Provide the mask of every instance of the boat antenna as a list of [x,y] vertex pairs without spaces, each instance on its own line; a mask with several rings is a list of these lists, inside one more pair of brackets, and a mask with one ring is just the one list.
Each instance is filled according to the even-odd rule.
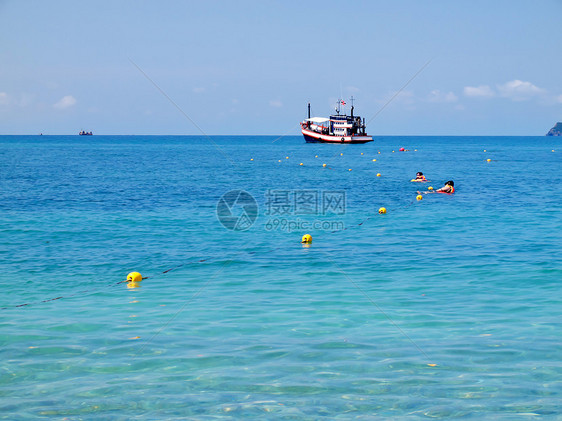
[[312,118],[311,117],[311,106],[309,101],[308,106],[308,119]]
[[[343,99],[343,90],[341,82],[341,79],[340,82],[340,98],[338,103],[338,107],[339,109],[343,100],[342,97]],[[344,112],[345,114],[345,109]],[[339,112],[338,113],[339,115]]]
[[353,106],[354,100],[353,96],[352,95],[350,99],[351,101],[351,118],[353,118],[354,104]]

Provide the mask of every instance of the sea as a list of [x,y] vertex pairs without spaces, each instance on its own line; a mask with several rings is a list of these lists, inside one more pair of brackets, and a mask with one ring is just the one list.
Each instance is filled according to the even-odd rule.
[[[456,419],[519,420],[562,419],[562,138],[550,137],[375,136],[374,141],[363,145],[306,144],[301,136],[0,136],[0,420],[218,420],[225,419],[300,420]],[[454,180],[455,194],[433,194],[449,180]],[[131,272],[141,273],[142,282],[126,282]],[[410,182],[420,170],[430,182]],[[312,243],[300,243],[306,233],[312,237]]]

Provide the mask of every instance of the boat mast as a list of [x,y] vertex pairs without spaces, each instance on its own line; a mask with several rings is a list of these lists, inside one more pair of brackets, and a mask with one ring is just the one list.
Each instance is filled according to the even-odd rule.
[[353,96],[351,96],[351,117],[353,120],[353,116],[354,106],[353,104],[354,100]]
[[308,104],[308,119],[312,118],[311,117],[311,113],[310,109],[311,111],[310,105],[310,101]]

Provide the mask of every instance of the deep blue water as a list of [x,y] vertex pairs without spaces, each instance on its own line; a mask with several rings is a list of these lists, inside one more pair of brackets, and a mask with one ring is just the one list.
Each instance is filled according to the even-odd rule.
[[[562,413],[561,317],[562,313],[562,146],[559,139],[543,137],[383,137],[364,145],[306,145],[301,137],[242,136],[204,137],[156,136],[0,136],[0,418],[5,419],[323,419],[452,419],[558,419]],[[230,190],[244,190],[256,199],[260,213],[247,231],[225,229],[216,216],[217,202]],[[449,179],[455,180],[455,195],[428,194],[416,201],[417,190],[440,187]],[[135,289],[121,283],[132,270],[148,277]],[[410,183],[417,171],[423,171],[431,183]],[[299,242],[306,232],[314,237],[309,248]],[[243,217],[243,208],[235,205],[232,218]]]

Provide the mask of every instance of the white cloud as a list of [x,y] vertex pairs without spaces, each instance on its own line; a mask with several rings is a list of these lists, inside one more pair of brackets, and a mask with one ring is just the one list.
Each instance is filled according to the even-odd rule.
[[279,100],[270,100],[269,103],[270,106],[273,107],[282,107],[283,105],[281,101]]
[[430,102],[441,103],[450,103],[455,102],[459,99],[458,98],[453,92],[449,92],[445,93],[440,91],[441,90],[434,90],[429,93],[427,100]]
[[501,97],[516,102],[531,100],[536,100],[539,104],[550,105],[557,103],[562,103],[562,95],[551,95],[548,91],[537,86],[530,82],[516,79],[502,84],[496,85],[496,90],[487,85],[483,85],[475,87],[466,86],[463,91],[465,96],[477,98],[486,98]]
[[75,105],[77,101],[76,100],[72,95],[67,95],[62,98],[56,103],[52,106],[55,108],[60,109],[65,109],[69,107],[71,107]]
[[405,104],[412,105],[415,101],[415,97],[413,92],[404,90],[404,91],[399,92],[397,96],[394,99],[394,101],[401,102]]
[[518,80],[514,80],[501,85],[497,86],[499,92],[501,96],[511,99],[514,101],[525,101],[537,96],[541,96],[546,94],[545,90],[538,87],[529,82]]
[[404,90],[402,91],[392,91],[388,93],[385,97],[377,101],[382,104],[389,105],[393,104],[410,105],[414,104],[416,99],[414,93],[411,91]]
[[32,104],[34,101],[35,96],[33,94],[23,93],[20,96],[20,97],[19,101],[16,101],[16,104],[21,107],[26,107]]
[[480,85],[482,86],[474,87],[466,86],[463,91],[465,96],[471,97],[490,98],[495,96],[495,92],[487,85]]

